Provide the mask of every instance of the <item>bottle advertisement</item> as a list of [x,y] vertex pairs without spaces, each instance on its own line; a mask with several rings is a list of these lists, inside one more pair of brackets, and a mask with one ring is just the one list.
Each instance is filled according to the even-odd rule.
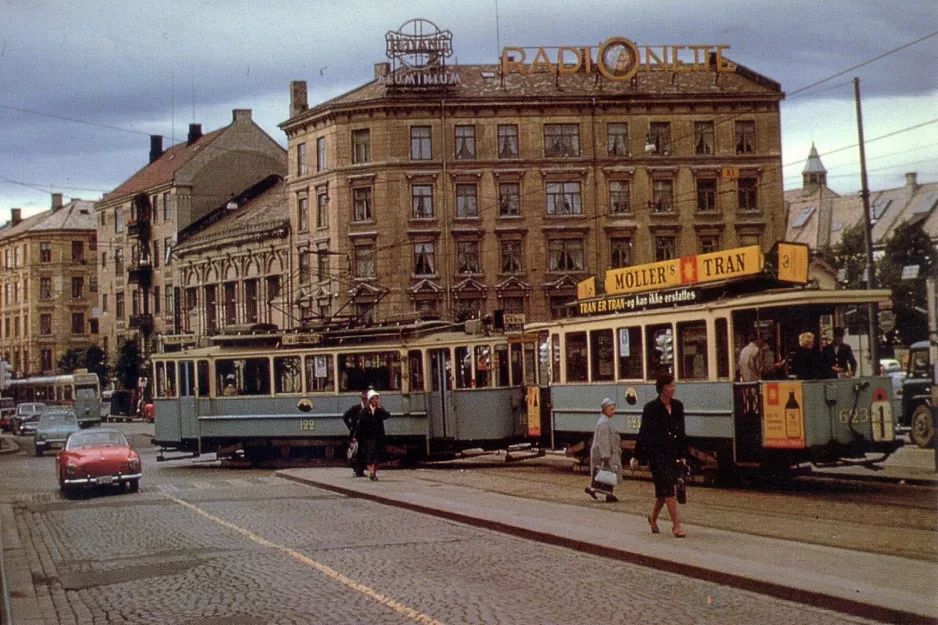
[[765,383],[763,391],[763,446],[767,448],[779,448],[783,449],[804,448],[805,444],[803,399],[801,382]]

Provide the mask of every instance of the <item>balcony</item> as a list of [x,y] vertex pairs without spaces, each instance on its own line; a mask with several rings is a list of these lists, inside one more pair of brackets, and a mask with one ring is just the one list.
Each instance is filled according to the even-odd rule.
[[150,314],[138,314],[136,315],[131,315],[129,319],[129,327],[138,330],[143,334],[147,336],[152,333],[154,326],[154,317]]
[[152,283],[153,268],[149,263],[132,266],[129,270],[128,277],[128,282],[131,284],[137,284],[144,288],[148,288]]
[[151,237],[151,222],[147,219],[138,219],[127,223],[126,231],[129,237],[134,237],[143,242],[148,242]]

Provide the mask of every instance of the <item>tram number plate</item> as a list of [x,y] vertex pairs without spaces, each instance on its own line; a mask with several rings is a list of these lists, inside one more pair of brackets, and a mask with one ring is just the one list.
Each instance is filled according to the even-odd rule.
[[641,415],[628,415],[626,420],[627,422],[627,428],[631,430],[639,430],[641,423]]
[[300,422],[300,427],[301,431],[311,431],[315,430],[315,420],[311,419],[301,419]]
[[849,409],[844,408],[839,411],[839,419],[842,424],[855,423],[868,423],[870,420],[870,413],[867,408]]

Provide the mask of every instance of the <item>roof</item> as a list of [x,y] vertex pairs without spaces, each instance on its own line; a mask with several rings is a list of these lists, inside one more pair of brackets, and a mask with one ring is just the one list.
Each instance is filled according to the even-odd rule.
[[826,173],[826,170],[823,165],[813,142],[812,143],[810,152],[804,168],[802,171],[803,174],[808,173]]
[[94,203],[90,201],[73,199],[67,204],[56,210],[51,209],[25,218],[14,226],[11,222],[0,229],[0,239],[12,238],[26,233],[81,230],[96,231],[97,227],[93,211]]
[[166,150],[157,160],[145,166],[116,188],[103,196],[104,201],[141,192],[156,186],[172,182],[177,171],[216,139],[227,127],[203,135],[191,144],[183,142],[175,145]]

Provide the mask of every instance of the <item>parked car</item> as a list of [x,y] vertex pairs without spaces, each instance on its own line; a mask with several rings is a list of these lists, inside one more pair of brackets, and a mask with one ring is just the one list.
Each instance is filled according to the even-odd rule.
[[67,496],[74,489],[81,487],[116,485],[122,487],[127,486],[131,492],[137,492],[139,488],[139,481],[142,477],[142,464],[139,454],[131,447],[123,433],[115,428],[97,427],[78,431],[70,435],[65,444],[64,449],[58,452],[56,458],[56,471],[61,491]]
[[12,430],[14,434],[21,435],[30,435],[34,430],[40,414],[46,407],[46,403],[34,402],[25,402],[17,405],[13,420]]
[[115,390],[111,395],[109,405],[109,414],[106,420],[117,422],[118,421],[131,421],[136,415],[136,409],[133,391],[127,390]]
[[930,362],[928,341],[918,341],[910,347],[908,364],[905,377],[902,381],[902,409],[899,416],[898,425],[908,429],[911,441],[922,448],[930,448],[933,443],[936,427],[935,419],[931,410],[932,367]]
[[42,456],[46,449],[63,446],[70,435],[81,429],[74,411],[66,408],[48,407],[40,415],[34,431],[34,444],[36,456]]
[[12,397],[2,397],[0,400],[0,431],[6,432],[10,430],[12,426],[12,419],[15,414],[15,403]]
[[881,374],[888,375],[897,372],[902,372],[902,367],[899,361],[895,359],[884,358],[879,360],[880,364]]

